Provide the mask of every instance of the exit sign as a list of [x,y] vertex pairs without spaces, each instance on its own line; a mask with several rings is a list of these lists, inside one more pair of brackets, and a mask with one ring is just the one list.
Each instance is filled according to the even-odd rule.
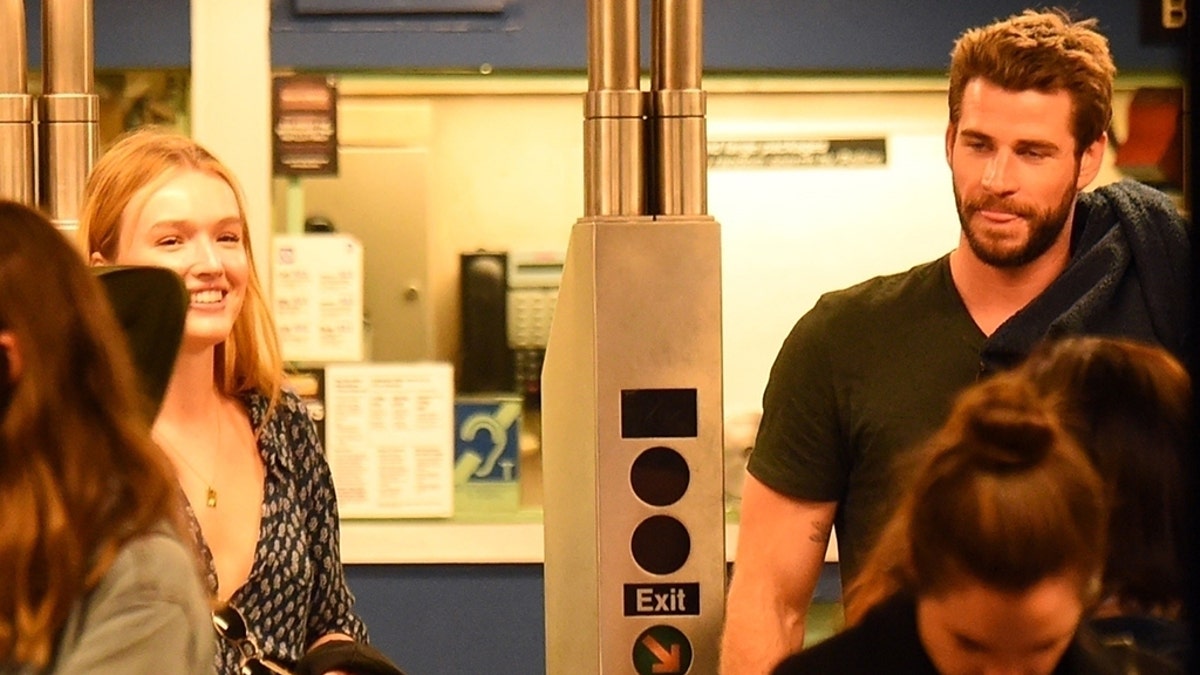
[[669,583],[665,584],[624,584],[624,616],[663,616],[700,615],[700,590],[699,583]]

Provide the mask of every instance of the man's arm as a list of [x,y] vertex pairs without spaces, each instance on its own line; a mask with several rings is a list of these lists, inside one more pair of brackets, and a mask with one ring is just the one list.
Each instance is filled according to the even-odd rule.
[[804,637],[804,621],[823,566],[837,503],[796,500],[774,491],[747,474],[743,491],[740,523],[733,575],[727,599],[725,624],[721,648],[721,675],[762,675],[769,672],[784,656],[801,649]]

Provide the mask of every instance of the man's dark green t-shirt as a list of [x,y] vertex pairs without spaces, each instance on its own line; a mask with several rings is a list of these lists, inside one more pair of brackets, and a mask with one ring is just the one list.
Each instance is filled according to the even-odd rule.
[[798,321],[780,349],[765,390],[763,417],[747,469],[757,479],[777,492],[803,500],[840,502],[835,522],[842,581],[853,578],[895,503],[898,463],[942,424],[957,393],[975,381],[980,371],[980,353],[986,338],[970,316],[951,280],[948,255],[903,273],[875,278],[849,288],[826,294]]

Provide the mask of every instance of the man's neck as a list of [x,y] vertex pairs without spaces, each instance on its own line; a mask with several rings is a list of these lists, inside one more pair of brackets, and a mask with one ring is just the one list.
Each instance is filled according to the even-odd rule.
[[1017,268],[997,268],[977,258],[963,237],[950,256],[950,271],[956,288],[972,318],[985,335],[989,336],[1001,325],[1045,290],[1065,269],[1069,260],[1069,237],[1063,237],[1062,241],[1036,260]]

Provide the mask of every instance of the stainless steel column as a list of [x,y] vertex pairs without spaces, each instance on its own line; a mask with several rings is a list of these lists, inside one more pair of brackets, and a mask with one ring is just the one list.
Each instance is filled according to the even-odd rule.
[[551,675],[675,675],[716,673],[725,591],[720,225],[706,213],[706,165],[704,95],[700,88],[701,15],[700,0],[654,0],[651,90],[639,92],[637,2],[628,0],[589,0],[588,84],[584,130],[585,214],[572,229],[542,373],[542,415],[547,673]]
[[588,91],[585,97],[584,126],[584,215],[636,215],[646,213],[644,126],[644,102],[639,83],[638,0],[589,0],[588,47]]
[[68,232],[77,228],[84,185],[97,156],[99,99],[94,90],[94,62],[93,5],[91,0],[44,0],[42,20],[43,40],[43,90],[39,100],[39,173],[40,203],[45,212],[60,229]]
[[651,213],[667,215],[698,215],[707,213],[705,95],[701,88],[702,56],[702,10],[700,0],[653,0],[652,27],[651,120],[654,126],[653,190]]
[[26,18],[23,0],[0,0],[0,198],[18,201],[31,206],[36,206],[33,98],[28,92],[27,79],[28,66],[26,32]]

